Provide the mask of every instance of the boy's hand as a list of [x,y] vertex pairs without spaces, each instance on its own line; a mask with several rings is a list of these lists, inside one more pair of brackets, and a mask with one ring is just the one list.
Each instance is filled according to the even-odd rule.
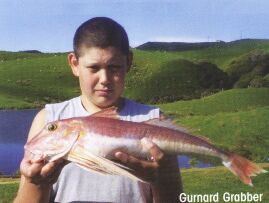
[[146,140],[142,141],[143,146],[147,147],[151,157],[149,161],[139,159],[133,156],[126,153],[120,152],[116,152],[115,156],[128,167],[134,170],[134,175],[136,175],[140,178],[150,183],[152,191],[154,202],[159,203],[167,202],[176,203],[178,202],[178,196],[182,191],[182,184],[179,180],[179,169],[177,164],[177,160],[176,156],[165,155],[156,144],[153,143],[146,139]]
[[158,146],[152,142],[146,139],[142,141],[143,147],[147,148],[150,154],[150,156],[149,160],[145,160],[139,159],[129,154],[119,151],[115,153],[115,157],[117,158],[128,167],[134,170],[134,174],[138,176],[140,178],[148,182],[153,183],[158,182],[159,180],[161,169],[167,167],[166,162],[168,161],[169,157],[165,156],[164,154]]
[[25,178],[26,181],[34,184],[41,187],[48,187],[52,186],[52,184],[56,182],[61,171],[64,166],[65,164],[66,166],[66,161],[62,160],[62,159],[55,161],[46,163],[44,159],[32,160],[30,159],[25,156],[22,161],[20,165],[20,169],[21,173]]

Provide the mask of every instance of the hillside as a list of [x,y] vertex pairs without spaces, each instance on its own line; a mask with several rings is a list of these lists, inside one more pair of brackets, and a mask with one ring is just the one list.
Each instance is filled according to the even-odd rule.
[[258,162],[268,161],[269,145],[269,128],[267,127],[269,120],[269,88],[251,88],[247,89],[237,89],[224,91],[210,96],[199,99],[188,101],[181,101],[160,105],[161,109],[167,114],[172,115],[180,125],[182,125],[189,129],[192,133],[210,138],[211,141],[221,147],[238,153]]
[[47,54],[13,53],[6,54],[5,52],[6,60],[0,62],[0,109],[11,108],[31,108],[43,106],[46,103],[60,101],[71,97],[77,93],[78,87],[76,80],[74,80],[66,60],[66,54]]
[[27,51],[14,52],[4,51],[0,51],[0,62],[3,62],[11,60],[26,60],[32,58],[49,57],[47,56],[60,55],[64,53],[43,53],[37,50],[25,50]]
[[[240,77],[234,78],[233,73],[229,70],[237,70],[241,64],[247,64],[249,61],[247,56],[255,55],[257,59],[255,64],[263,64],[261,68],[253,63],[252,67],[255,73],[248,76],[248,83],[244,87],[269,87],[268,77],[266,71],[269,67],[266,62],[269,51],[269,40],[240,40],[228,43],[220,47],[212,47],[201,50],[184,51],[178,52],[154,51],[148,51],[134,50],[135,56],[134,65],[127,79],[127,87],[126,95],[131,98],[147,103],[161,103],[175,101],[179,99],[186,99],[197,98],[214,93],[222,89],[238,88],[242,87],[236,85],[242,79],[244,82],[244,77]],[[135,84],[139,84],[139,90]],[[207,71],[202,71],[204,67]],[[217,74],[217,69],[221,70]]]
[[164,111],[170,114],[175,114],[179,117],[197,116],[204,115],[202,116],[212,115],[216,114],[220,112],[224,113],[244,111],[252,110],[260,107],[264,107],[269,106],[269,88],[248,88],[246,89],[235,89],[223,91],[200,99],[196,99],[188,101],[179,101],[160,105]]
[[239,45],[248,44],[252,44],[252,46],[257,43],[260,44],[269,43],[269,39],[240,39],[242,40],[237,40],[229,42],[221,41],[221,40],[214,42],[191,42],[193,43],[187,42],[147,42],[143,44],[136,47],[136,49],[147,51],[179,51],[177,52],[185,51],[196,50],[208,48],[221,48],[234,46]]
[[[242,64],[248,63],[248,56],[252,53],[258,53],[259,64],[266,64],[263,60],[267,59],[263,56],[269,53],[269,44],[268,40],[241,40],[232,42],[219,47],[214,46],[200,50],[183,51],[179,52],[155,51],[144,51],[133,48],[134,56],[134,60],[133,65],[127,77],[126,82],[125,96],[146,103],[163,103],[175,101],[183,99],[186,100],[197,98],[212,94],[219,91],[232,88],[241,78],[239,77],[234,80],[230,70],[234,70]],[[0,109],[11,108],[27,108],[40,107],[47,103],[61,101],[79,94],[78,82],[72,75],[66,59],[67,53],[40,53],[10,52],[0,51]],[[269,86],[269,77],[267,72],[262,71],[262,84],[256,74],[252,74],[249,80],[253,86],[265,87]],[[256,72],[260,71],[259,67],[255,66],[252,70]]]
[[260,50],[254,50],[237,58],[230,63],[229,67],[226,71],[230,78],[235,88],[257,87],[261,87],[269,85],[268,84],[266,77],[269,72],[269,54],[264,51]]
[[195,44],[193,50],[185,51],[168,52],[164,49],[159,49],[159,51],[155,51],[153,52],[168,53],[176,53],[179,57],[183,59],[188,60],[195,62],[202,60],[204,60],[208,61],[217,65],[220,69],[225,70],[232,60],[242,55],[252,51],[255,50],[263,50],[268,53],[269,51],[269,40],[267,39],[241,39],[243,40],[238,40],[230,42],[226,42],[220,46],[216,46],[214,45],[203,49],[195,48]]
[[[190,61],[181,59],[164,62],[160,65],[159,69],[155,68],[155,70],[147,70],[147,73],[140,75],[138,71],[134,68],[130,72],[130,76],[127,80],[127,88],[126,95],[137,100],[142,102],[153,103],[161,103],[179,100],[185,100],[193,98],[198,98],[202,95],[212,91],[213,92],[225,88],[229,88],[229,79],[226,73],[220,70],[216,65],[206,62],[194,63]],[[139,89],[133,85],[134,84],[139,84]],[[145,77],[141,80],[141,76]],[[139,83],[136,81],[140,81]]]
[[204,42],[196,43],[178,42],[147,42],[135,48],[137,49],[147,51],[182,51],[197,50],[212,47],[217,47],[224,46],[226,43],[222,41],[218,41],[220,42]]

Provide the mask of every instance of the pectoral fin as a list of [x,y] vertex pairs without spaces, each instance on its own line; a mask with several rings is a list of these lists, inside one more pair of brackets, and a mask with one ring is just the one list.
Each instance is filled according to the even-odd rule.
[[70,153],[69,153],[66,159],[75,163],[79,166],[86,170],[100,174],[120,175],[125,176],[131,179],[136,181],[140,181],[145,182],[130,172],[134,171],[133,170],[121,164],[111,160],[90,153],[78,147],[75,147],[77,148]]

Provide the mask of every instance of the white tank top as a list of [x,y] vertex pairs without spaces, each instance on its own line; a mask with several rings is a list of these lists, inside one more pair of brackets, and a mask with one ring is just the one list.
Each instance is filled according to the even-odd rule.
[[[72,202],[95,203],[106,203],[110,202],[121,203],[144,203],[153,202],[150,185],[142,182],[134,181],[126,177],[113,175],[101,175],[89,172],[72,163],[65,166],[61,173],[57,182],[53,186],[53,191],[51,199],[51,202],[55,202],[68,203]],[[61,103],[53,104],[47,104],[45,107],[47,115],[47,122],[73,117],[87,116],[90,115],[83,107],[80,97],[77,97]],[[124,99],[123,106],[121,109],[119,114],[121,119],[136,122],[142,122],[148,120],[148,119],[159,118],[160,112],[158,108],[137,103],[128,99]]]

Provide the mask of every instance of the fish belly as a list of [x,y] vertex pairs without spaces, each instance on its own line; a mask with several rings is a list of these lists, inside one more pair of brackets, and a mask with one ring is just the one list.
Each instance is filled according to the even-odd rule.
[[88,153],[94,154],[94,155],[102,157],[109,159],[115,159],[114,155],[116,151],[120,151],[125,152],[131,154],[140,158],[145,158],[149,156],[148,152],[143,146],[140,139],[135,139],[129,138],[133,136],[119,137],[114,137],[92,133],[89,133],[78,141],[74,146],[74,148],[77,146],[81,147]]

